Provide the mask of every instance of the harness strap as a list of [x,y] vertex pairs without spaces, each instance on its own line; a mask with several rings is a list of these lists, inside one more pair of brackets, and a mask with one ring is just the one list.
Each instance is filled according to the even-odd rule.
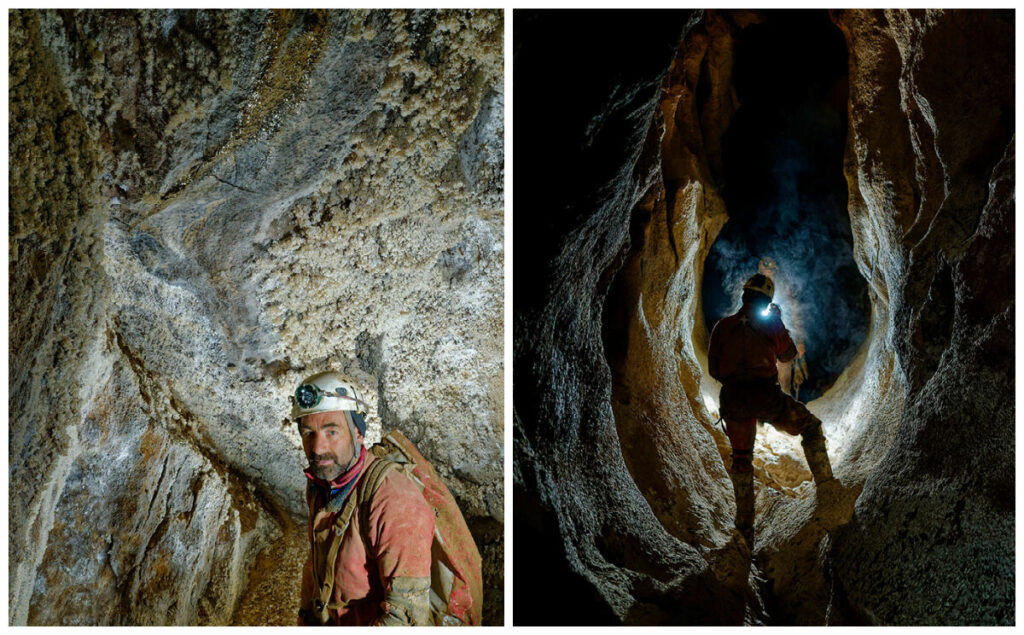
[[316,571],[319,560],[313,553],[314,577],[319,583],[319,596],[314,603],[314,608],[321,623],[327,625],[330,621],[329,610],[337,610],[347,607],[348,603],[330,601],[333,594],[336,568],[336,562],[342,541],[357,506],[360,510],[360,532],[366,546],[367,555],[373,556],[368,534],[370,502],[389,471],[401,467],[396,462],[378,458],[367,467],[357,486],[349,495],[344,506],[334,519],[334,535],[325,562],[325,571],[321,572]]
[[[348,604],[343,602],[329,602],[333,592],[337,557],[345,531],[349,524],[357,503],[355,490],[349,496],[341,512],[335,517],[334,528],[334,536],[325,561],[325,571],[320,575],[314,570],[315,578],[320,582],[319,591],[319,596],[315,602],[314,608],[321,623],[326,624],[330,622],[329,610],[343,608]],[[315,568],[318,561],[314,552],[313,564]]]
[[401,468],[398,463],[385,459],[377,458],[368,468],[358,486],[359,490],[359,498],[362,503],[360,507],[360,532],[363,538],[366,551],[368,556],[375,557],[373,552],[369,534],[369,518],[372,499],[390,471]]

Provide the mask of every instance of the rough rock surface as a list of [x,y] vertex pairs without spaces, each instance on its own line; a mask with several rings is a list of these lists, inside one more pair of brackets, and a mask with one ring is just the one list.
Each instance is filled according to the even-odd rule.
[[500,11],[174,11],[14,11],[10,12],[10,477],[9,595],[11,624],[294,624],[305,530],[303,459],[297,432],[287,419],[288,395],[303,376],[332,366],[370,390],[370,440],[397,426],[433,461],[459,501],[485,558],[486,619],[502,621],[503,429],[503,19]]
[[[558,121],[559,137],[541,134],[549,163],[561,165],[559,193],[542,200],[524,189],[518,169],[516,227],[542,228],[533,259],[516,263],[515,360],[515,532],[557,565],[556,584],[573,613],[516,610],[515,623],[565,623],[1005,624],[1014,622],[1013,403],[1013,12],[929,11],[846,11],[831,16],[846,37],[849,53],[849,133],[845,166],[856,261],[870,288],[872,329],[860,353],[827,394],[810,406],[824,421],[835,470],[847,489],[819,493],[810,481],[798,442],[782,434],[761,433],[755,461],[757,518],[753,576],[729,532],[734,506],[726,472],[729,445],[715,425],[717,385],[705,375],[707,328],[702,322],[697,285],[706,254],[728,213],[718,193],[719,140],[736,105],[731,87],[732,42],[740,30],[762,19],[757,13],[708,11],[679,33],[685,14],[590,16],[581,42],[553,45],[542,36],[561,18],[544,15],[516,18],[516,88],[520,99],[530,100],[522,77],[537,73],[529,91],[546,94],[565,68],[542,73],[530,63],[600,40],[597,76],[583,75],[572,118]],[[658,47],[678,45],[677,58],[655,56]],[[524,170],[543,185],[543,163]],[[532,140],[516,138],[521,157]],[[622,35],[643,31],[642,43]],[[649,88],[661,81],[660,98]]]
[[[629,469],[611,405],[611,374],[602,345],[602,312],[611,281],[621,266],[630,229],[630,212],[658,177],[658,161],[641,162],[663,78],[690,17],[686,12],[515,13],[514,83],[531,88],[517,93],[515,146],[519,157],[529,157],[516,165],[516,243],[531,255],[517,260],[514,282],[515,316],[514,532],[517,543],[530,545],[530,558],[517,558],[514,597],[558,598],[551,602],[515,602],[515,624],[718,622],[718,613],[744,609],[714,576],[698,548],[675,535],[661,523]],[[563,93],[571,76],[572,99],[551,101],[546,96]],[[587,50],[586,64],[579,64],[579,51]]]
[[893,343],[897,373],[906,383],[905,404],[890,449],[867,478],[852,521],[833,536],[829,567],[848,611],[837,611],[837,621],[897,624],[1012,624],[1014,620],[1014,294],[1014,15],[1012,11],[890,11],[842,13],[835,18],[847,37],[851,62],[851,122],[846,173],[850,184],[851,212],[864,277],[887,290],[890,321],[877,336]]

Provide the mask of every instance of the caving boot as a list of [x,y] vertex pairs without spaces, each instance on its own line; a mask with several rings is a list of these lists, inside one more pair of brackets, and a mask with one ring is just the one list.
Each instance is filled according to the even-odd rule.
[[735,520],[736,529],[742,534],[749,547],[753,549],[754,521],[754,505],[753,472],[731,474],[733,484],[737,510]]
[[852,511],[857,492],[852,488],[845,485],[838,479],[834,477],[825,444],[820,422],[816,422],[803,432],[802,445],[808,465],[814,478],[817,504],[814,517],[828,527],[835,527],[848,521]]
[[832,470],[825,444],[825,439],[822,432],[820,420],[816,422],[803,431],[801,444],[809,467],[817,487],[835,479]]

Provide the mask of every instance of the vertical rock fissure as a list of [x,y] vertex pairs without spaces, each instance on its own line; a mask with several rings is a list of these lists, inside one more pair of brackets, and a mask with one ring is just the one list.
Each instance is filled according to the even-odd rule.
[[[661,135],[660,147],[652,149],[659,155],[661,177],[634,209],[629,250],[605,303],[602,332],[608,363],[612,370],[612,407],[626,465],[655,515],[672,535],[699,548],[722,581],[746,595],[750,606],[761,606],[746,619],[774,624],[811,623],[823,620],[830,601],[818,552],[827,533],[850,517],[859,484],[832,509],[820,509],[799,441],[766,427],[760,428],[757,461],[757,540],[750,570],[737,573],[720,551],[729,544],[733,510],[731,485],[726,470],[730,460],[730,444],[717,423],[717,386],[706,373],[706,339],[713,322],[701,300],[708,254],[727,217],[729,197],[712,177],[714,166],[725,165],[725,189],[730,188],[728,157],[722,162],[723,143],[709,141],[707,130],[724,137],[737,110],[733,85],[735,39],[764,18],[753,14],[728,16],[706,11],[705,20],[689,33],[664,83],[653,129]],[[836,212],[846,219],[846,235],[850,234],[842,156],[846,132],[845,124],[835,130],[831,162],[814,168],[833,167],[832,186],[840,185]],[[865,357],[869,338],[844,353],[852,368],[836,368],[832,381],[845,388],[876,362]],[[825,428],[845,435],[850,431],[828,420]],[[836,472],[842,475],[841,451],[833,455]],[[864,292],[864,307],[870,315],[873,297]],[[833,29],[832,40],[840,35],[825,17],[822,27]],[[841,437],[831,442],[831,451],[841,449]],[[745,187],[734,173],[731,188]],[[848,274],[859,278],[850,256]],[[834,105],[845,109],[845,97]],[[756,272],[756,258],[747,273]]]

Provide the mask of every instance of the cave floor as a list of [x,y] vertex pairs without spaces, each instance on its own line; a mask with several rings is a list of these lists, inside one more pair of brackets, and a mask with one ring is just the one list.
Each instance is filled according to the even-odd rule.
[[[302,570],[308,555],[308,543],[303,523],[287,518],[282,527],[283,533],[274,544],[260,552],[251,571],[248,587],[243,593],[233,617],[231,626],[295,626],[297,621]],[[280,590],[282,586],[293,588],[293,593],[284,594]]]
[[[836,596],[825,570],[824,559],[830,533],[849,522],[853,515],[855,503],[863,485],[837,481],[820,489],[810,481],[803,481],[796,488],[779,487],[777,483],[756,482],[757,511],[753,552],[748,571],[739,571],[734,564],[732,570],[743,575],[759,597],[763,613],[756,621],[768,625],[824,625],[831,605],[843,599]],[[725,549],[737,549],[730,542]]]

